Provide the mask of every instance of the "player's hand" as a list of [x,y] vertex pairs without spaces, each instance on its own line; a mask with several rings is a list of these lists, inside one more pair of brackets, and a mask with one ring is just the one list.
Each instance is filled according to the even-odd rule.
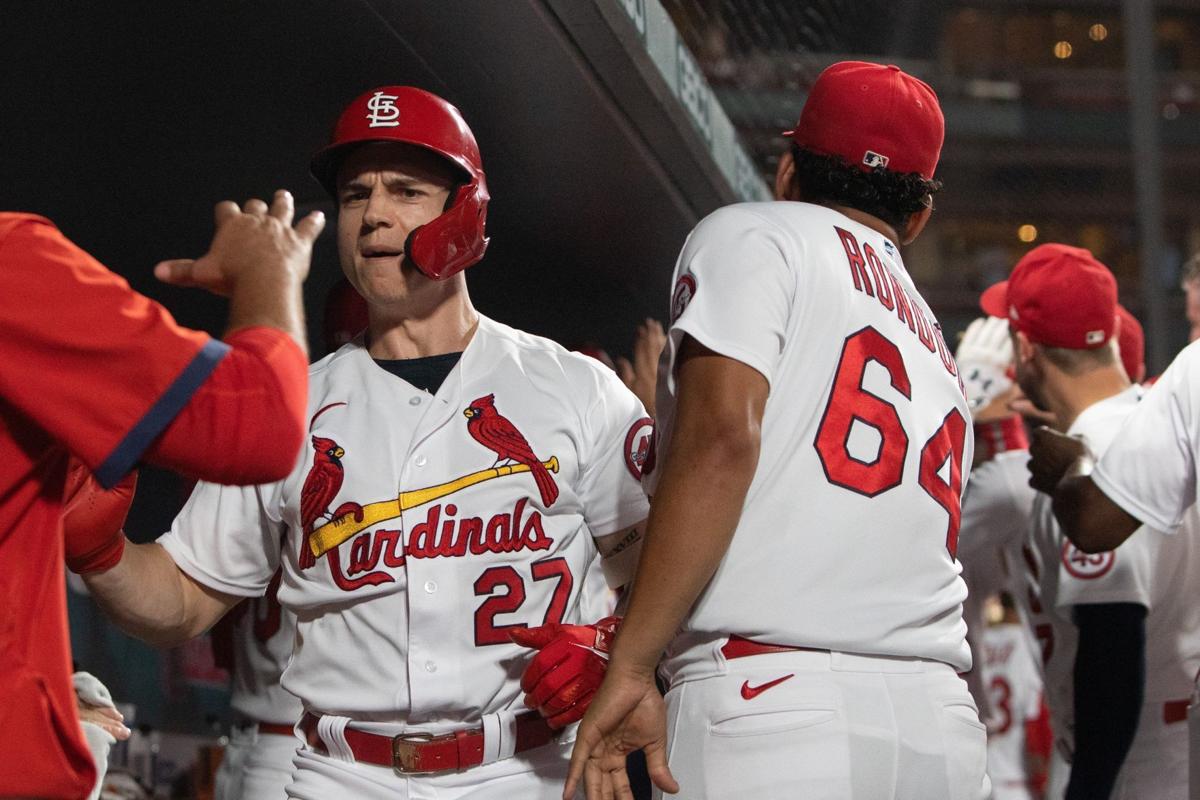
[[552,728],[558,729],[581,719],[602,682],[607,668],[610,647],[620,621],[619,617],[608,617],[592,625],[566,625],[551,623],[533,628],[517,628],[509,636],[518,644],[538,651],[524,671],[521,681],[525,705],[538,711]]
[[108,689],[96,678],[87,672],[75,672],[72,679],[76,694],[78,712],[81,722],[95,724],[119,742],[131,737],[131,730],[123,724],[124,717],[115,707]]
[[311,212],[293,228],[294,200],[288,191],[278,190],[269,207],[260,199],[250,199],[240,209],[235,203],[227,201],[217,204],[214,211],[216,231],[208,252],[198,259],[179,259],[160,262],[155,268],[156,278],[172,285],[202,288],[220,295],[229,295],[240,280],[253,275],[289,273],[301,282],[308,276],[313,243],[324,227],[325,219],[321,212]]
[[132,471],[110,490],[104,489],[84,464],[76,458],[72,458],[64,491],[63,525],[66,562],[71,571],[81,575],[109,570],[119,562],[124,549],[125,537],[122,529],[136,490],[137,472]]
[[963,382],[970,411],[976,422],[988,421],[980,418],[980,413],[997,399],[1006,394],[1014,384],[1009,373],[1013,357],[1013,351],[1007,321],[993,317],[983,317],[975,320],[968,326],[956,350],[955,357]]
[[660,323],[656,320],[648,318],[644,323],[638,326],[635,336],[632,361],[623,357],[617,359],[617,372],[622,381],[638,398],[650,415],[654,415],[659,360],[666,343],[666,335]]
[[1052,495],[1065,474],[1080,457],[1090,455],[1086,445],[1081,439],[1065,435],[1046,427],[1041,427],[1034,431],[1030,452],[1028,467],[1031,476],[1028,485],[1041,492]]
[[572,800],[582,777],[588,800],[634,800],[625,769],[626,755],[640,748],[645,752],[649,776],[654,785],[668,794],[679,792],[679,786],[669,770],[666,753],[666,720],[665,703],[655,684],[653,673],[633,669],[614,663],[610,667],[602,687],[593,700],[578,730],[563,796],[564,800]]

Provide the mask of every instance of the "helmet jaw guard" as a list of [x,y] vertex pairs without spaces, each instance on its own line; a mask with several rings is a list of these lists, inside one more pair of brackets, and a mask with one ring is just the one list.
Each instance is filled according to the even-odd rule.
[[435,219],[413,230],[405,242],[405,258],[423,274],[434,280],[444,280],[481,260],[491,240],[484,235],[489,195],[485,183],[473,180],[456,188],[450,207]]
[[395,142],[423,147],[445,158],[464,174],[466,181],[453,191],[451,202],[441,215],[411,232],[405,244],[405,258],[423,274],[434,280],[444,280],[481,260],[490,241],[485,233],[487,203],[490,198],[477,144],[473,135],[457,108],[436,95],[414,87],[386,86],[366,92],[350,103],[338,119],[330,144],[315,154],[310,165],[312,174],[332,196],[336,197],[337,172],[348,151],[361,144],[376,142]]

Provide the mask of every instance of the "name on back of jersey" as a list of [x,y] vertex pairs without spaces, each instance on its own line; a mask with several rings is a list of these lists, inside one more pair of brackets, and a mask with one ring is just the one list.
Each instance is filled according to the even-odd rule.
[[909,295],[869,242],[860,242],[854,234],[838,226],[834,226],[846,254],[850,276],[854,289],[868,297],[874,298],[884,310],[895,313],[899,321],[903,323],[929,353],[937,356],[945,369],[951,376],[958,378],[957,366],[943,338],[940,324],[927,318],[919,302]]

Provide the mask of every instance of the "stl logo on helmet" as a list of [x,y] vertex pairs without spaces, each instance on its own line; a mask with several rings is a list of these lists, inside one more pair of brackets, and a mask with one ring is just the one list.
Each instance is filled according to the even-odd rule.
[[1068,541],[1064,543],[1062,554],[1062,562],[1068,573],[1077,578],[1087,580],[1099,578],[1108,573],[1112,568],[1115,562],[1115,551],[1090,554],[1081,551]]
[[399,96],[387,94],[382,91],[377,91],[367,102],[367,117],[370,128],[383,127],[398,127],[400,112],[396,104]]

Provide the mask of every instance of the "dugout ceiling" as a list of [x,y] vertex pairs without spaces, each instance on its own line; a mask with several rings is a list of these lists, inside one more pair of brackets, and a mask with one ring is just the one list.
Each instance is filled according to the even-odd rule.
[[[205,295],[158,286],[148,274],[156,259],[199,254],[211,235],[210,208],[218,199],[268,195],[278,185],[292,189],[301,205],[326,202],[305,168],[345,101],[375,84],[409,83],[429,88],[459,105],[480,140],[493,198],[489,220],[493,250],[470,275],[475,302],[487,314],[567,343],[593,338],[617,352],[626,351],[636,321],[665,311],[670,270],[683,237],[701,215],[734,196],[697,144],[695,133],[639,67],[597,7],[609,0],[395,0],[226,2],[6,3],[0,95],[0,207],[41,212],[143,291],[163,300],[185,324],[220,331],[224,304]],[[308,293],[314,312],[339,271],[329,233],[320,244]]]

